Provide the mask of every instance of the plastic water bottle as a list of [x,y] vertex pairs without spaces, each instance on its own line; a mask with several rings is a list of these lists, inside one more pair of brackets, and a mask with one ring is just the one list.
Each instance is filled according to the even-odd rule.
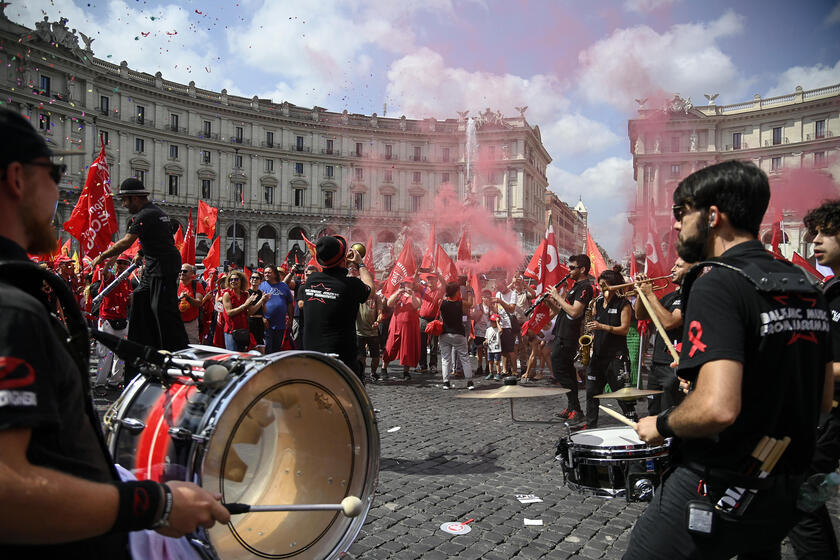
[[829,473],[817,473],[808,478],[801,488],[797,502],[797,508],[805,512],[811,512],[816,510],[823,504],[832,498],[838,496],[838,487],[840,487],[840,473],[834,472]]

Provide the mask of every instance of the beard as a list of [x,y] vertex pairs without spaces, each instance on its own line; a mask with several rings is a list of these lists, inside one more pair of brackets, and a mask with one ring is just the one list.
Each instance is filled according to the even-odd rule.
[[706,255],[706,247],[709,236],[709,228],[705,227],[691,238],[683,238],[681,234],[678,239],[677,252],[680,257],[686,262],[696,263],[704,259]]
[[24,230],[28,238],[28,246],[24,248],[31,254],[37,255],[53,253],[57,246],[57,237],[55,228],[52,222],[52,218],[44,221],[39,221],[33,209],[27,205],[21,206],[21,218],[24,226]]

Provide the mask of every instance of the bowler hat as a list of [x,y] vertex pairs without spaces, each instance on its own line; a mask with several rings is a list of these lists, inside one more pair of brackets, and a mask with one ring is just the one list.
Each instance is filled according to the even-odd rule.
[[324,236],[318,239],[315,248],[317,261],[322,267],[330,268],[338,266],[347,253],[347,241],[341,236],[337,235],[335,236]]
[[147,196],[151,194],[145,187],[141,181],[136,178],[132,177],[124,180],[119,187],[119,192],[113,195],[115,197],[138,196]]

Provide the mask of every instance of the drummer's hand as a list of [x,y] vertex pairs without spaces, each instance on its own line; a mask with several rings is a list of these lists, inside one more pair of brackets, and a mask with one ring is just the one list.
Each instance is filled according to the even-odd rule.
[[665,440],[658,431],[656,427],[657,416],[647,416],[638,421],[635,429],[640,439],[651,445],[657,445],[663,442]]
[[230,514],[221,504],[221,495],[212,493],[190,482],[180,481],[171,481],[166,482],[173,494],[173,505],[169,520],[169,526],[155,530],[165,536],[177,538],[193,532],[199,527],[211,528],[217,521],[225,524],[230,521]]
[[682,378],[678,377],[679,383],[679,390],[687,395],[690,391],[690,383],[689,381]]

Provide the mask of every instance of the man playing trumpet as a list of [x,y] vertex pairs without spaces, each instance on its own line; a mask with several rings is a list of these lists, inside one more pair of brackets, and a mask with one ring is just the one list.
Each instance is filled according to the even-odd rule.
[[[683,259],[678,257],[673,265],[671,278],[678,288],[660,299],[654,297],[652,284],[644,273],[639,273],[636,278],[637,287],[647,299],[653,311],[666,331],[669,340],[675,347],[681,338],[683,321],[682,316],[682,295],[680,284],[693,263],[686,263]],[[655,416],[662,411],[676,405],[681,401],[678,380],[675,371],[670,365],[673,361],[662,335],[657,332],[654,344],[651,369],[647,382],[647,390],[663,390],[663,394],[651,395],[648,402],[648,415]],[[634,310],[638,319],[646,321],[650,316],[641,299],[637,298],[634,304]]]

